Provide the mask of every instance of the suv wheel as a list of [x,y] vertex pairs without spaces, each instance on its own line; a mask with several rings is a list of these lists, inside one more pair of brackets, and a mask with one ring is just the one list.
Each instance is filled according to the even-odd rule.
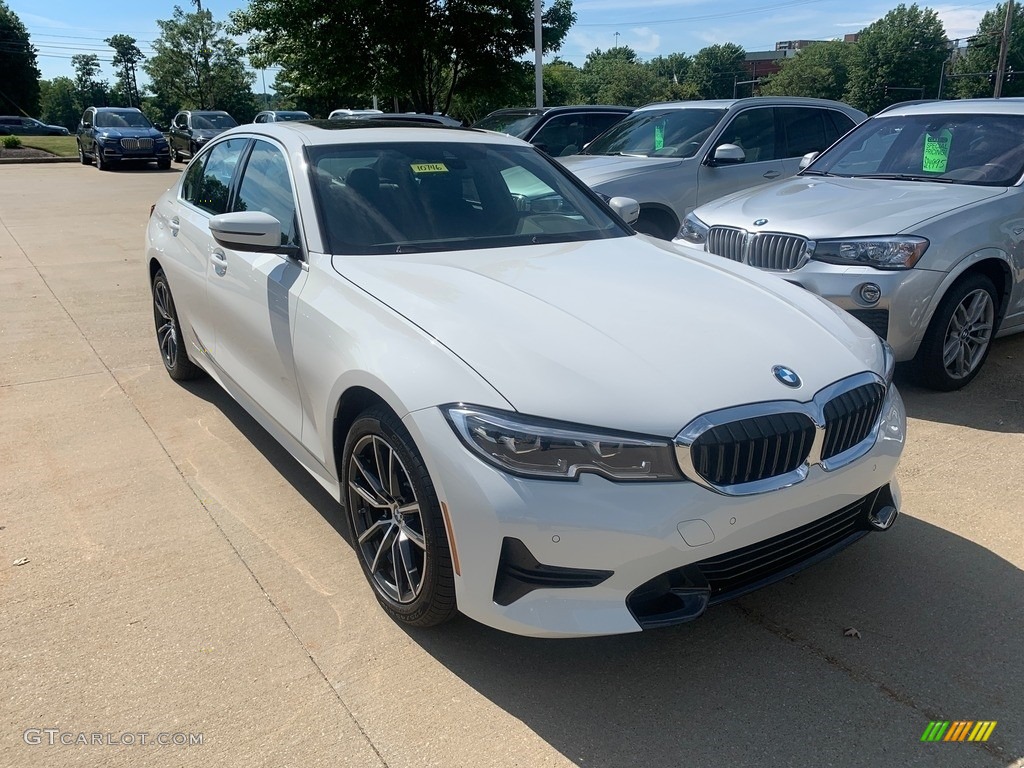
[[104,158],[103,151],[99,144],[94,144],[94,155],[97,169],[101,171],[110,171],[112,168],[112,161]]
[[160,268],[154,277],[152,282],[153,308],[158,345],[164,365],[171,378],[179,381],[197,378],[203,372],[188,357],[180,327],[180,323],[165,273]]
[[921,346],[913,362],[920,385],[942,391],[952,391],[965,386],[977,375],[989,353],[995,333],[998,300],[995,287],[990,279],[984,275],[976,273],[963,278],[953,285],[943,298],[931,321]]
[[81,143],[80,140],[77,145],[79,160],[82,165],[87,165],[91,164],[91,160],[87,158]]

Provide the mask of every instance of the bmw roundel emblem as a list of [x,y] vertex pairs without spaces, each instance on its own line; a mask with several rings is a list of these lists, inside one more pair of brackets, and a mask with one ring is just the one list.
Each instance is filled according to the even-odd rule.
[[772,368],[772,373],[778,381],[787,386],[793,388],[798,388],[802,385],[802,381],[796,372],[785,366],[781,365],[777,365]]
[[755,226],[762,226],[768,223],[768,219],[764,218],[759,218],[753,222],[754,227]]

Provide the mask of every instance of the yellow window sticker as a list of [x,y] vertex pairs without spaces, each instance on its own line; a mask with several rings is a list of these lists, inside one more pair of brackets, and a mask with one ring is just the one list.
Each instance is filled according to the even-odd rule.
[[922,171],[928,173],[946,173],[952,136],[950,129],[943,129],[934,134],[926,133],[924,140],[923,160]]
[[422,163],[420,164],[411,164],[411,170],[415,173],[447,173],[448,169],[444,163]]

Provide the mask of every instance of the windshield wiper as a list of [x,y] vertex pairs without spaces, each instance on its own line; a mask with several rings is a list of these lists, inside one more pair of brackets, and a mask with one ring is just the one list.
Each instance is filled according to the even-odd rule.
[[805,169],[799,174],[806,176],[830,176],[833,175],[825,171],[815,170],[809,170]]
[[938,177],[922,176],[908,174],[891,173],[887,174],[866,174],[857,176],[857,178],[882,179],[908,181],[951,183],[956,183],[957,180]]

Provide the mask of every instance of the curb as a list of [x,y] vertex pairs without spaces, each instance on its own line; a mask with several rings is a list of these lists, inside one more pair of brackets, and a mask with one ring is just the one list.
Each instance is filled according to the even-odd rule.
[[76,155],[71,157],[52,157],[0,158],[0,164],[33,164],[60,163],[79,162],[79,159]]

